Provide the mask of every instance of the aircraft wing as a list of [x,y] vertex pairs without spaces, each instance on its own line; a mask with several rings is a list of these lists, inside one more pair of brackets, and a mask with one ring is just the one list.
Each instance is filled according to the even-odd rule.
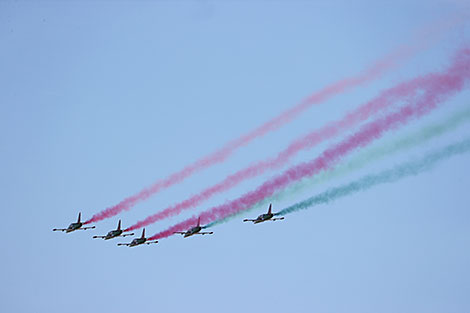
[[103,239],[107,237],[105,236],[93,236],[94,239],[98,238]]
[[118,243],[117,246],[130,246],[130,243]]
[[84,227],[78,229],[84,230],[97,228],[94,226],[90,226],[92,227]]
[[65,231],[68,229],[54,229],[51,231]]
[[285,218],[283,217],[279,218],[275,218],[271,219],[271,221],[282,220]]
[[147,245],[154,244],[158,243],[158,240],[153,241],[147,242],[146,243]]
[[247,222],[250,221],[253,222],[257,220],[254,219],[244,219],[243,222]]
[[135,233],[132,233],[128,234],[123,234],[116,237],[122,237],[133,236],[134,234]]
[[213,234],[213,232],[199,232],[195,234],[203,235],[208,234]]

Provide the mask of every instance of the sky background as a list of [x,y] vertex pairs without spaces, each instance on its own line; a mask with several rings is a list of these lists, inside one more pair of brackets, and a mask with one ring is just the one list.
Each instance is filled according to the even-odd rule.
[[[377,95],[383,89],[415,76],[445,68],[455,51],[470,41],[469,23],[450,29],[432,44],[377,80],[315,106],[292,123],[239,150],[228,161],[200,173],[115,218],[98,223],[97,229],[67,234],[52,232],[52,228],[68,226],[81,210],[84,219],[202,157],[289,108],[329,83],[354,75],[401,45],[415,42],[417,30],[469,12],[469,5],[463,1],[335,1],[68,1],[0,1],[0,233],[3,245],[0,261],[0,312],[182,312],[190,310],[205,312],[438,312],[470,312],[470,192],[470,155],[457,156],[426,173],[285,217],[283,222],[249,225],[240,221],[245,217],[255,217],[264,211],[254,212],[213,228],[214,236],[170,237],[155,245],[129,249],[115,245],[128,239],[105,241],[90,239],[115,228],[119,217],[125,227],[214,183],[242,167],[274,155],[295,138],[329,122]],[[470,135],[470,125],[466,125],[425,145],[384,160],[350,176],[333,181],[273,205],[275,211],[334,186],[415,157]],[[271,171],[214,198],[194,210],[146,228],[149,236],[202,210],[240,196],[276,174]],[[453,98],[432,114],[385,136],[388,140],[444,118],[470,105],[468,89]],[[312,159],[339,138],[298,154],[289,165]]]

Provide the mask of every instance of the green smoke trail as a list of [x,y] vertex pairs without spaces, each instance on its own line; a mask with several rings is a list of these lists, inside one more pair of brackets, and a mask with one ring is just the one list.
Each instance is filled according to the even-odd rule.
[[207,228],[226,222],[240,215],[252,210],[267,206],[271,202],[280,201],[297,193],[307,189],[326,182],[332,179],[344,176],[356,170],[359,170],[372,162],[399,152],[416,146],[455,129],[463,123],[470,121],[470,110],[469,108],[456,112],[444,121],[425,127],[418,131],[396,140],[374,147],[369,148],[359,153],[356,157],[345,163],[342,163],[333,169],[320,173],[312,178],[306,178],[279,192],[274,195],[259,202],[247,210],[213,222],[204,227]]
[[343,185],[339,187],[332,188],[318,195],[295,204],[280,211],[278,215],[285,215],[297,211],[309,208],[316,205],[330,202],[342,197],[368,189],[379,184],[391,183],[408,176],[416,175],[430,169],[438,163],[453,156],[469,152],[470,148],[470,138],[457,143],[449,145],[435,152],[428,154],[421,159],[405,163],[388,170],[383,171],[377,174],[369,175],[348,184]]

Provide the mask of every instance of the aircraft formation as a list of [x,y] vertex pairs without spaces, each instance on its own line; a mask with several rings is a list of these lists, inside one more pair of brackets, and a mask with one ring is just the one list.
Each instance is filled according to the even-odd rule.
[[[244,219],[243,222],[252,222],[256,224],[268,221],[274,221],[283,220],[284,217],[275,218],[278,214],[272,212],[272,204],[269,205],[268,212],[260,215],[255,219]],[[107,240],[120,237],[134,236],[134,233],[125,233],[121,228],[121,220],[118,221],[117,229],[109,231],[106,235],[101,236],[97,235],[93,236],[93,239],[100,239]],[[133,247],[146,244],[146,245],[157,244],[159,240],[150,240],[145,237],[145,228],[143,228],[141,236],[133,239],[130,243],[118,243],[117,246],[122,246]],[[77,222],[72,223],[66,228],[54,228],[53,231],[60,231],[68,233],[78,230],[87,230],[96,228],[96,226],[83,227],[84,225],[81,221],[81,213],[79,213]],[[181,234],[184,238],[196,235],[211,235],[214,233],[201,231],[206,227],[200,225],[200,216],[198,219],[197,225],[189,229],[185,232],[174,232],[174,234]]]

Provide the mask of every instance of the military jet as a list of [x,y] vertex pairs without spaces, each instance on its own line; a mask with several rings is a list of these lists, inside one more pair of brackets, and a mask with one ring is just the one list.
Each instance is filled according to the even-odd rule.
[[123,234],[123,230],[121,228],[121,219],[120,221],[119,219],[117,228],[118,229],[109,231],[105,236],[93,236],[93,238],[100,238],[106,240],[107,240],[118,237],[125,237],[134,235],[134,233]]
[[145,236],[145,227],[142,232],[142,236],[139,238],[137,238],[133,239],[131,243],[119,243],[116,245],[121,246],[125,246],[132,247],[144,244],[150,245],[151,244],[155,244],[159,242],[157,240],[151,241],[146,241],[148,240]]
[[193,227],[187,231],[185,232],[174,232],[174,234],[182,234],[184,238],[194,235],[199,234],[197,235],[213,234],[213,232],[201,232],[202,228],[200,225],[200,218],[199,216],[197,226]]
[[267,213],[259,215],[256,219],[244,219],[243,222],[247,222],[250,221],[254,223],[255,224],[267,221],[271,221],[282,220],[284,219],[284,217],[276,218],[272,218],[278,213],[272,213],[272,204],[270,204],[269,208]]
[[76,230],[82,230],[93,229],[96,227],[94,226],[87,227],[83,227],[82,228],[83,224],[81,221],[81,211],[78,216],[78,219],[76,223],[74,223],[70,224],[68,228],[60,229],[53,229],[53,231],[62,231],[67,233],[72,232]]

